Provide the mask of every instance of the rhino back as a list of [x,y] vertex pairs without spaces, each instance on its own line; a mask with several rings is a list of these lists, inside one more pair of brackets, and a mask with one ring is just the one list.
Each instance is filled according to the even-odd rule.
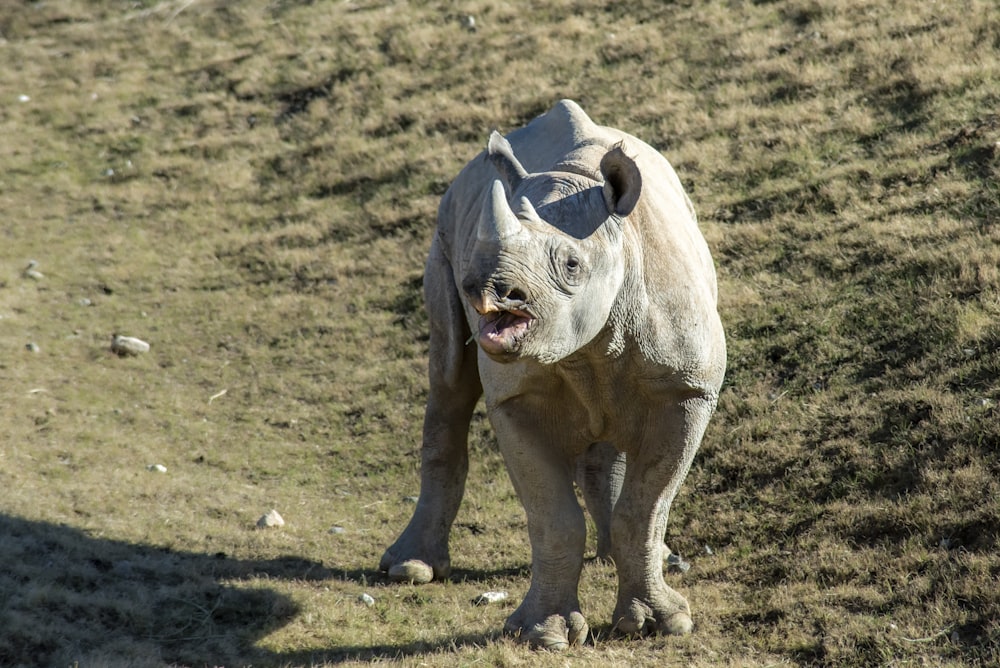
[[[615,143],[615,132],[597,126],[576,103],[569,100],[561,100],[548,111],[525,126],[509,133],[506,137],[523,166],[530,172],[549,171],[580,147],[603,140],[605,146]],[[472,240],[477,219],[490,185],[499,176],[496,170],[485,157],[486,152],[482,151],[465,166],[447,190],[440,204],[438,215],[439,233],[443,238],[453,261]]]
[[[675,172],[669,163],[658,151],[639,139],[616,129],[595,124],[577,104],[570,100],[560,100],[548,111],[525,126],[509,133],[506,137],[518,159],[528,172],[561,171],[575,172],[601,182],[600,161],[611,146],[621,143],[627,153],[636,160],[643,175],[643,200],[650,211],[672,212],[664,220],[654,221],[656,228],[645,230],[650,235],[678,234],[691,239],[693,245],[701,238],[692,207]],[[486,158],[484,150],[470,161],[457,176],[442,199],[438,215],[438,224],[452,254],[471,240],[478,216],[490,185],[499,175]],[[711,263],[706,247],[699,255],[702,262],[707,259],[710,268]],[[646,215],[645,220],[655,220],[655,216]]]

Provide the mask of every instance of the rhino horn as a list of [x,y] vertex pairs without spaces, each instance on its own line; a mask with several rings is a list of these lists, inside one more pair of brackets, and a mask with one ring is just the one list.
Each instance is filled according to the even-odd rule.
[[488,142],[486,155],[494,165],[510,192],[513,193],[521,182],[529,174],[517,159],[508,140],[494,130],[491,134]]
[[494,180],[492,187],[488,208],[484,208],[483,214],[480,219],[477,231],[477,238],[481,241],[501,241],[518,233],[521,228],[521,224],[509,206],[504,185],[498,180]]
[[540,220],[540,217],[530,200],[526,197],[520,197],[520,205],[522,214],[527,218],[530,219]]

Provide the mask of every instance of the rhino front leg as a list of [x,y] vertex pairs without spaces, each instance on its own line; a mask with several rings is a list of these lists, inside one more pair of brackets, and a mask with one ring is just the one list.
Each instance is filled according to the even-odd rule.
[[478,373],[476,345],[466,345],[469,335],[457,292],[451,279],[451,269],[434,240],[427,266],[424,284],[430,323],[429,362],[429,395],[424,417],[421,456],[421,483],[419,500],[409,524],[392,546],[387,549],[380,562],[380,570],[386,571],[391,580],[421,583],[447,578],[450,573],[449,533],[462,499],[468,467],[468,433],[472,414],[482,391]]
[[557,650],[584,643],[589,628],[579,606],[578,587],[583,561],[587,525],[573,488],[574,468],[573,457],[565,456],[556,441],[538,433],[538,420],[512,412],[508,405],[491,412],[491,418],[510,477],[526,513],[532,555],[530,587],[522,602],[505,624],[505,631],[534,648]]
[[592,443],[578,459],[576,477],[578,486],[582,489],[587,508],[594,521],[597,532],[597,559],[604,561],[611,561],[611,525],[612,513],[620,495],[624,477],[626,461],[624,453],[619,453],[612,444],[605,442]]
[[424,438],[421,455],[421,484],[420,495],[413,515],[407,527],[391,547],[386,550],[380,562],[380,569],[387,572],[390,580],[420,584],[447,578],[450,574],[449,534],[463,497],[468,466],[467,437],[470,419],[475,403],[465,412],[459,396],[451,404],[447,398],[436,397],[429,400],[425,415]]
[[619,576],[619,588],[613,622],[619,630],[628,634],[662,633],[679,635],[690,632],[693,625],[687,600],[665,584],[663,577],[664,535],[670,506],[689,469],[715,405],[715,400],[699,395],[670,403],[659,415],[649,416],[648,437],[629,450],[624,485],[612,519],[612,551]]

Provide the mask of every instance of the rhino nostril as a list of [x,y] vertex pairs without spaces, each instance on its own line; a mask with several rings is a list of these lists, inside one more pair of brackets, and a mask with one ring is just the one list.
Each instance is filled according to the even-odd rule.
[[522,290],[515,288],[511,288],[513,289],[508,290],[504,298],[505,300],[517,302],[523,302],[527,300],[526,294]]

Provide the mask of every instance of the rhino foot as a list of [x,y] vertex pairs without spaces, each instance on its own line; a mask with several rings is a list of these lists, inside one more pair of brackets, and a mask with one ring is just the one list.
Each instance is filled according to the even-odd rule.
[[[641,636],[654,634],[685,635],[691,632],[693,624],[687,602],[673,591],[669,590],[675,596],[669,597],[662,597],[655,603],[632,598],[626,605],[618,604],[614,616],[616,629],[627,635]],[[682,604],[675,602],[676,597]]]
[[426,584],[436,579],[441,580],[447,579],[450,574],[450,562],[447,558],[435,559],[422,559],[418,557],[405,558],[398,555],[394,549],[390,548],[383,556],[380,562],[379,569],[387,574],[390,580],[396,582],[405,582],[415,584]]
[[434,572],[432,567],[420,560],[411,559],[390,566],[386,569],[389,579],[395,582],[408,582],[414,584],[425,584],[431,582],[434,578]]
[[581,645],[586,639],[589,632],[589,626],[581,613],[576,611],[563,615],[557,614],[551,615],[536,623],[532,623],[523,620],[523,616],[519,609],[507,621],[504,628],[505,632],[514,636],[517,641],[528,645],[533,649],[542,649],[550,651],[562,651],[572,646]]

